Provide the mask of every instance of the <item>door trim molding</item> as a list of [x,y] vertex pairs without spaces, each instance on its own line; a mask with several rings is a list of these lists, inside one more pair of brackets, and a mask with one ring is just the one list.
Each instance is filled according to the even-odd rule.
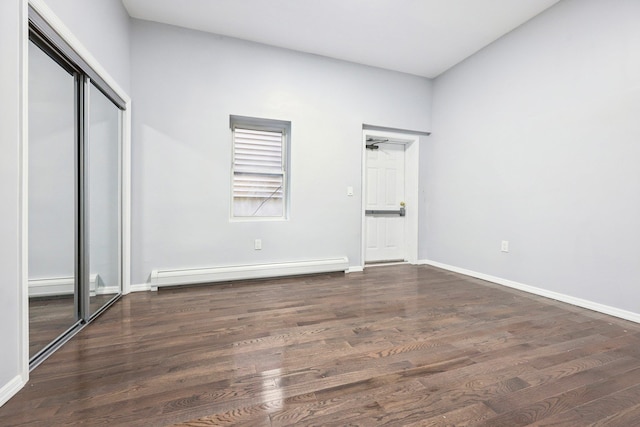
[[363,124],[363,130],[391,132],[403,134],[408,134],[417,135],[430,136],[431,132],[427,131],[409,130],[405,129],[391,128],[393,127],[378,126],[367,124]]
[[361,190],[361,242],[360,255],[361,265],[363,269],[365,264],[366,238],[366,221],[365,217],[366,203],[365,197],[366,193],[366,141],[367,137],[385,138],[405,144],[405,198],[407,205],[405,228],[406,259],[411,264],[417,264],[418,257],[419,185],[419,146],[420,136],[416,133],[397,131],[392,132],[371,126],[363,126],[361,150]]
[[22,375],[17,375],[7,383],[4,386],[0,387],[0,408],[12,397],[21,389],[25,386],[29,378]]
[[28,56],[29,36],[28,13],[28,0],[23,0],[21,4],[20,19],[21,44],[20,49],[20,110],[19,114],[20,126],[20,208],[19,217],[20,225],[19,248],[20,282],[19,303],[20,319],[18,339],[19,363],[20,375],[1,389],[0,407],[29,381],[29,306],[28,283],[28,195],[27,191],[28,185]]

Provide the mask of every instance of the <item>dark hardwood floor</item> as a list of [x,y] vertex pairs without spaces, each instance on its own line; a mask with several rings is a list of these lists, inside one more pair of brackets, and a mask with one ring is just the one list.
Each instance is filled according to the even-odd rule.
[[[75,324],[77,320],[75,304],[73,295],[60,295],[62,296],[42,297],[33,297],[29,298],[29,355],[32,357]],[[94,313],[113,298],[114,294],[104,294],[90,297],[90,312]]]
[[29,298],[29,355],[32,356],[42,349],[76,323],[74,295],[65,295],[67,296]]
[[288,425],[501,426],[640,426],[640,325],[427,266],[399,266],[368,268],[364,273],[334,274],[193,287],[127,295],[30,374],[28,386],[0,409],[0,425],[53,425],[196,426],[225,425],[278,426]]

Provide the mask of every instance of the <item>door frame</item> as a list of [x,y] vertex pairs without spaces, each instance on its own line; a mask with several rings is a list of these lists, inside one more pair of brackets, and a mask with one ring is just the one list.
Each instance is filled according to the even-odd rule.
[[405,200],[407,207],[406,211],[404,233],[406,249],[406,261],[411,264],[417,264],[418,258],[418,224],[419,214],[418,210],[419,196],[419,144],[420,136],[409,132],[363,129],[362,136],[362,144],[361,211],[361,250],[360,254],[361,268],[365,268],[366,234],[366,220],[365,216],[366,204],[366,169],[367,165],[366,156],[366,141],[368,137],[388,139],[392,142],[405,144],[405,174],[404,178],[405,188]]

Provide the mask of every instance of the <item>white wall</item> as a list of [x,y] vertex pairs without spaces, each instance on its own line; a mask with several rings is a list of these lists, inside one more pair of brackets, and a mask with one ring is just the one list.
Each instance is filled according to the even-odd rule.
[[[362,123],[416,130],[430,130],[431,82],[427,79],[149,22],[132,20],[132,96],[135,101],[133,114],[132,283],[145,283],[153,269],[204,267],[315,259],[347,255],[351,265],[360,265]],[[265,222],[229,222],[231,142],[229,119],[230,114],[292,121],[291,160],[291,208],[289,221]],[[262,239],[263,250],[255,252],[253,244],[255,238]],[[354,186],[355,197],[346,197],[347,186]]]
[[25,372],[22,355],[22,348],[19,344],[22,334],[21,301],[20,296],[22,292],[21,283],[22,274],[20,234],[21,227],[20,214],[21,197],[20,199],[21,144],[22,70],[21,60],[23,25],[23,4],[21,0],[5,0],[0,2],[0,188],[0,200],[2,200],[0,211],[0,340],[2,347],[0,354],[0,405],[12,394],[25,378],[19,377]]
[[[433,112],[433,134],[424,153],[427,196],[425,240],[421,254],[424,258],[625,310],[640,314],[640,246],[637,241],[640,234],[640,123],[640,3],[636,0],[565,0],[437,78],[434,83]],[[510,253],[500,253],[500,240],[510,241]]]

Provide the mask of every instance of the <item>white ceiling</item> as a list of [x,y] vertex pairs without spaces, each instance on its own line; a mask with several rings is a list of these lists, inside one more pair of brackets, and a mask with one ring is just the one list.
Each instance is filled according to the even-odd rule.
[[122,0],[130,15],[135,18],[170,24],[266,44],[432,78],[448,69],[559,1],[555,0]]

